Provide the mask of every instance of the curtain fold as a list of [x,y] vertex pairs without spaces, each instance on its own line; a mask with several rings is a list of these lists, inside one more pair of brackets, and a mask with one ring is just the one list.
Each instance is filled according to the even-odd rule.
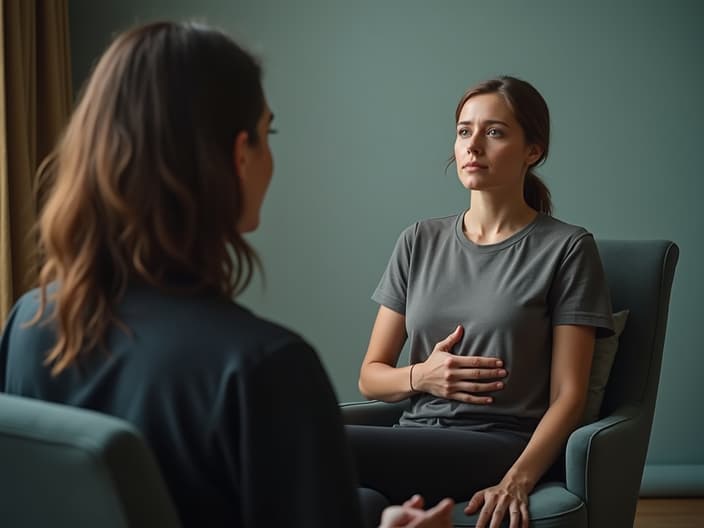
[[52,149],[69,116],[72,100],[69,33],[68,24],[68,0],[2,0],[0,11],[0,160],[0,318],[4,321],[10,308],[16,299],[35,284],[37,268],[36,237],[32,230],[37,218],[37,205],[35,201],[35,173],[42,160]]

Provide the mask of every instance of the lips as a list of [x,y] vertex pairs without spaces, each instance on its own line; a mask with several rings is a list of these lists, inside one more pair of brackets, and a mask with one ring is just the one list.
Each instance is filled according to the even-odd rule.
[[474,161],[472,162],[468,162],[464,164],[463,164],[462,168],[465,169],[473,169],[471,168],[478,169],[484,169],[488,168],[488,166]]

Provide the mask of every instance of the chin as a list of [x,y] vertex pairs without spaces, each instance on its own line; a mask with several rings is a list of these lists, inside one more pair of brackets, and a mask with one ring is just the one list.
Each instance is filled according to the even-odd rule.
[[242,234],[249,233],[255,231],[259,226],[259,218],[255,219],[251,219],[247,221],[243,221],[239,223],[238,228],[239,233]]
[[482,190],[483,187],[480,182],[475,181],[477,180],[472,179],[460,178],[460,182],[462,186],[466,189],[470,191],[477,190]]

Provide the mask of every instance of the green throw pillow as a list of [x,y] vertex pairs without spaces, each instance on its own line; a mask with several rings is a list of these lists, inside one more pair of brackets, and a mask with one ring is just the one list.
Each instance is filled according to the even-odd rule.
[[613,314],[614,328],[614,334],[608,337],[596,339],[589,383],[587,401],[582,422],[584,424],[591,423],[598,420],[606,386],[618,347],[619,342],[619,338],[625,326],[627,318],[629,314],[629,310],[624,310]]

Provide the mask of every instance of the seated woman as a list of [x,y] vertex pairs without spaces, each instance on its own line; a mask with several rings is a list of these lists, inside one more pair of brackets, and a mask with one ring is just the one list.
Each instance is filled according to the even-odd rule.
[[[549,192],[533,171],[548,155],[550,123],[548,108],[542,96],[529,83],[509,76],[483,82],[467,91],[457,104],[454,157],[460,182],[469,193],[471,207],[457,215],[417,222],[402,232],[373,298],[380,306],[360,373],[359,389],[367,397],[392,402],[410,398],[410,406],[396,427],[349,426],[348,430],[361,482],[396,502],[411,491],[423,494],[431,502],[447,495],[459,501],[471,497],[465,512],[480,512],[478,527],[497,527],[507,515],[512,527],[529,525],[528,495],[556,458],[571,431],[577,426],[585,403],[595,334],[612,331],[611,303],[595,241],[586,230],[552,218]],[[410,366],[397,367],[400,352],[407,338],[410,343]]]
[[[54,182],[38,226],[43,263],[38,289],[25,294],[11,311],[0,344],[0,391],[92,409],[126,419],[138,427],[153,450],[185,526],[294,527],[361,527],[357,488],[334,393],[315,351],[297,334],[253,314],[231,298],[248,285],[258,258],[242,236],[258,226],[260,209],[273,172],[267,137],[273,117],[262,91],[260,68],[251,56],[220,32],[191,24],[155,23],[130,30],[118,37],[100,59],[47,169]],[[414,496],[405,506],[386,511],[385,526],[449,526],[450,500],[427,512],[420,510],[423,501]]]

